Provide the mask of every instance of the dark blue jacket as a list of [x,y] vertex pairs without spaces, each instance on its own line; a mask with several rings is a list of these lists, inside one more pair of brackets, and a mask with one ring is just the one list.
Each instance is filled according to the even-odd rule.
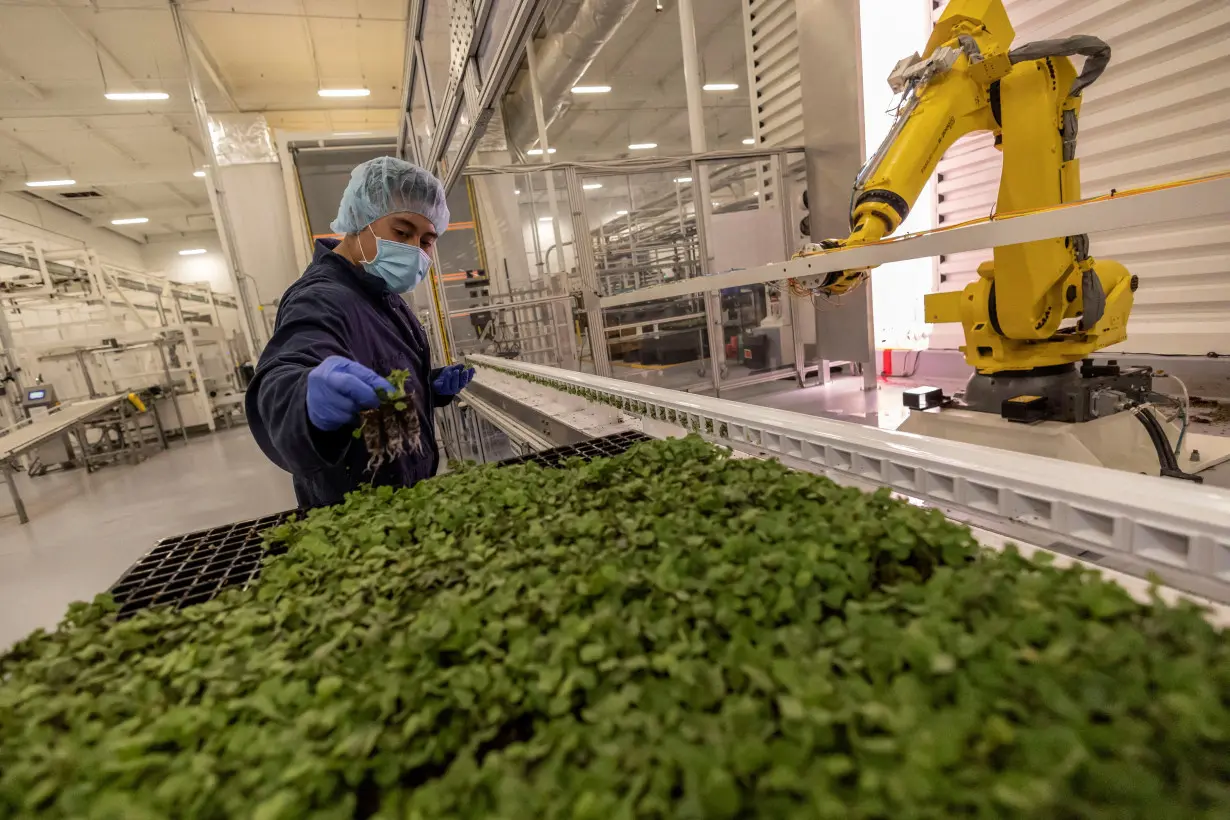
[[[274,335],[263,351],[246,395],[246,409],[251,431],[264,453],[278,466],[291,473],[298,503],[304,509],[341,503],[345,494],[363,484],[409,486],[436,473],[439,457],[434,432],[433,409],[451,402],[452,397],[434,395],[428,340],[421,325],[401,296],[386,292],[382,281],[333,251],[339,240],[317,240],[313,260],[301,277],[287,289],[279,305]],[[332,432],[320,432],[309,423],[306,407],[307,374],[330,354],[349,358],[384,376],[399,368],[411,372],[405,384],[408,395],[413,390],[421,433],[422,453],[408,455],[381,466],[374,476],[367,470],[368,455],[362,440],[353,438],[353,426]]]

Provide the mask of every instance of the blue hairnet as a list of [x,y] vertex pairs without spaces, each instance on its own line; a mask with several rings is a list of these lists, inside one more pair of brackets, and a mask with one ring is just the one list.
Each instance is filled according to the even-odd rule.
[[408,212],[422,215],[432,222],[438,234],[443,234],[447,229],[450,217],[443,186],[437,178],[422,168],[395,157],[379,157],[360,164],[353,171],[342,197],[337,217],[331,224],[331,230],[337,233],[356,233],[376,220],[393,213]]

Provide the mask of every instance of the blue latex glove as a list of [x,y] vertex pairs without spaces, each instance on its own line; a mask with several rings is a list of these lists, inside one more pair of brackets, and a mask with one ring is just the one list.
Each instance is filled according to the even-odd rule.
[[314,427],[322,431],[335,431],[357,420],[361,410],[374,408],[379,405],[378,388],[391,393],[395,390],[388,381],[363,365],[341,356],[330,356],[308,373],[307,402],[308,418]]
[[457,394],[468,385],[475,375],[474,369],[461,364],[442,367],[432,385],[433,389],[438,395],[447,396],[452,396]]

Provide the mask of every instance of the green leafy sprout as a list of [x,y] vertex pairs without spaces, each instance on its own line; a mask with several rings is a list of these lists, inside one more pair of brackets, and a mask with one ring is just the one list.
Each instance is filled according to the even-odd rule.
[[181,610],[156,608],[119,622],[108,596],[72,606],[57,631],[33,633],[0,658],[0,817],[115,818],[952,818],[1219,818],[1230,804],[1230,644],[1193,604],[1140,603],[1093,572],[982,550],[965,527],[879,492],[868,494],[764,460],[740,459],[695,437],[639,444],[621,456],[546,471],[534,465],[473,467],[404,489],[366,489],[274,530],[258,583]]
[[369,474],[374,475],[381,465],[394,460],[407,452],[422,452],[421,429],[417,410],[406,390],[405,384],[410,374],[408,370],[394,370],[386,377],[395,391],[376,390],[381,404],[376,408],[365,410],[360,414],[360,423],[353,433],[355,438],[362,439],[370,456],[367,468]]

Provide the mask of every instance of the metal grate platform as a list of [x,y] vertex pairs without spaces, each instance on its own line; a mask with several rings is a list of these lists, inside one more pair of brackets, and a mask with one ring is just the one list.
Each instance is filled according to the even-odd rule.
[[637,443],[650,440],[650,437],[634,430],[592,439],[577,445],[569,445],[497,462],[499,466],[533,463],[546,468],[561,468],[571,458],[589,459],[615,456],[624,452]]
[[[272,515],[162,539],[118,580],[109,591],[120,608],[119,617],[126,618],[138,611],[153,606],[171,606],[177,609],[210,600],[226,588],[246,586],[259,575],[261,561],[266,552],[262,537],[264,531],[283,523],[298,511],[291,510]],[[561,467],[571,458],[590,459],[617,455],[649,437],[637,432],[625,432],[595,439],[576,445],[561,447],[500,462],[498,466],[533,463],[549,468]]]

